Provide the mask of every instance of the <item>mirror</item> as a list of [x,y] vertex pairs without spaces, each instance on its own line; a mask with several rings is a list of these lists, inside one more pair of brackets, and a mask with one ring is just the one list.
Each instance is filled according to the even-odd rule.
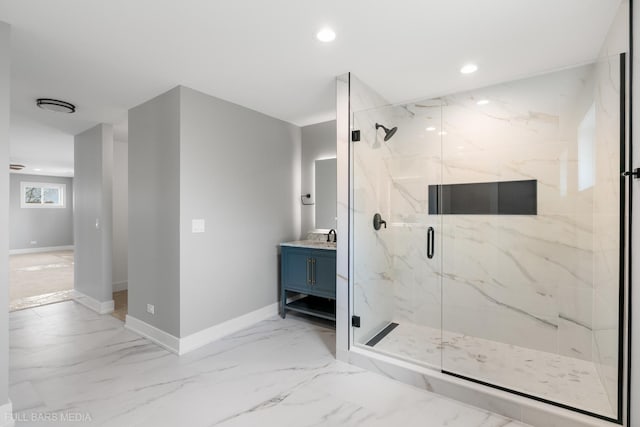
[[337,225],[336,217],[337,213],[336,207],[337,203],[337,167],[336,158],[328,158],[330,159],[315,160],[315,229],[335,229]]

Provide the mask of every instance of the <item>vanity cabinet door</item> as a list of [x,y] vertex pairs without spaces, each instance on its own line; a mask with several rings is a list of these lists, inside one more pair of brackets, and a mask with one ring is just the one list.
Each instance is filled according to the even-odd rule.
[[314,261],[313,266],[313,282],[311,287],[315,295],[331,298],[335,298],[336,278],[336,261],[335,252],[329,251],[313,251],[313,257]]
[[283,262],[283,268],[281,273],[284,279],[284,289],[290,290],[294,290],[302,292],[307,292],[309,289],[312,271],[311,260],[311,255],[310,251],[284,248],[282,252]]

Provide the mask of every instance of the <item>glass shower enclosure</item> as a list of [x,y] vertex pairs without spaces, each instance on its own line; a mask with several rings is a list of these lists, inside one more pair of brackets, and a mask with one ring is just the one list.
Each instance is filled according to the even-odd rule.
[[624,107],[625,55],[614,55],[589,64],[439,98],[349,112],[352,132],[350,160],[352,309],[361,322],[351,330],[353,345],[452,375],[614,421],[621,417],[621,367],[624,239],[625,181],[621,176],[625,163]]

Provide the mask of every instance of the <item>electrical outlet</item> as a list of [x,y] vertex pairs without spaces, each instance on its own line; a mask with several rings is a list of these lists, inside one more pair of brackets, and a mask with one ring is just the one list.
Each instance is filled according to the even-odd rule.
[[152,315],[155,314],[155,309],[154,305],[150,304],[147,304],[147,312]]
[[203,219],[193,219],[192,222],[192,233],[204,233],[205,231],[205,220]]

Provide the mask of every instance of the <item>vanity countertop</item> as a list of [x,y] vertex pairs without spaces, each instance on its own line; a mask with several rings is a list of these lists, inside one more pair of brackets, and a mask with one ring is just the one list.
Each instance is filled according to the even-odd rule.
[[300,247],[312,249],[316,249],[331,250],[336,251],[336,242],[328,242],[324,241],[314,240],[306,239],[308,240],[301,240],[289,242],[281,243],[280,246]]

